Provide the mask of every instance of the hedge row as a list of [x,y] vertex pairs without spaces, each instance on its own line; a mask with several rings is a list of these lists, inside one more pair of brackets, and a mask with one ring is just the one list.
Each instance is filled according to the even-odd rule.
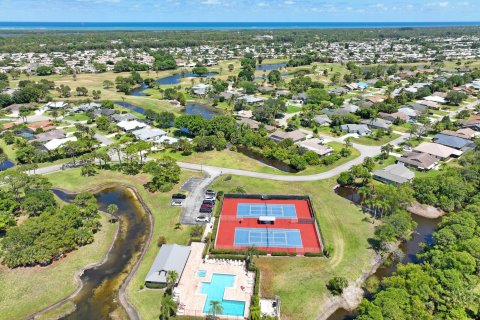
[[[212,249],[210,252],[213,254],[225,254],[242,255],[246,255],[247,253],[247,251],[243,250],[225,249]],[[258,250],[256,254],[254,255],[264,256],[262,255],[267,255],[267,253],[266,251]]]
[[189,245],[193,242],[202,242],[202,237],[200,236],[198,237],[191,237],[189,240]]
[[211,259],[218,259],[235,260],[239,260],[244,261],[246,258],[246,256],[240,255],[221,254],[220,254],[210,254],[209,257]]
[[321,252],[307,252],[303,255],[306,257],[322,257],[325,255]]
[[286,252],[273,252],[272,251],[271,256],[289,256],[293,257],[297,256],[297,253],[293,252],[292,253]]

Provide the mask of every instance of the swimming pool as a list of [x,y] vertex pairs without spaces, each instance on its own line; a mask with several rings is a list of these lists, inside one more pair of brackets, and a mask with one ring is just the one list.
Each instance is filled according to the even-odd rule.
[[219,301],[224,309],[222,315],[243,317],[244,313],[245,305],[244,301],[225,300],[223,299],[225,288],[229,287],[233,287],[235,282],[235,275],[227,274],[218,274],[214,273],[211,278],[211,282],[202,282],[201,289],[201,293],[206,294],[207,296],[203,311],[205,314],[209,314],[211,306],[210,301]]
[[197,276],[201,278],[202,278],[206,277],[207,273],[207,271],[205,270],[198,270],[197,272]]

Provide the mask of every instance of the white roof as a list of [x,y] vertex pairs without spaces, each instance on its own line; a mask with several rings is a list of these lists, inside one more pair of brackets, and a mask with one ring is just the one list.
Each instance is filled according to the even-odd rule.
[[118,123],[117,122],[117,126],[125,130],[125,131],[129,131],[134,130],[139,128],[143,128],[147,126],[145,123],[137,121],[138,120],[133,120],[131,121],[122,121]]
[[159,138],[161,139],[157,140],[159,143],[163,143],[170,144],[175,143],[179,140],[177,138],[171,137],[165,135]]
[[53,139],[44,144],[45,148],[46,148],[49,150],[55,150],[62,145],[69,141],[77,141],[77,138],[75,137],[69,137],[67,138],[57,139]]
[[424,98],[424,100],[431,101],[443,104],[447,102],[446,101],[444,98],[437,96],[428,96]]
[[145,140],[154,139],[152,138],[163,136],[167,134],[166,132],[162,130],[157,128],[146,127],[141,129],[132,132],[138,139]]
[[440,158],[447,158],[453,155],[458,156],[462,155],[464,153],[463,152],[450,147],[435,143],[427,142],[423,142],[413,150],[417,151],[427,153]]

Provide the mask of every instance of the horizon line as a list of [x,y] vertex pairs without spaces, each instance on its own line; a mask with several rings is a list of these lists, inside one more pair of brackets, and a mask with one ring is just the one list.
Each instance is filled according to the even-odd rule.
[[460,20],[430,21],[425,20],[419,21],[16,21],[0,20],[0,23],[480,23],[480,20]]

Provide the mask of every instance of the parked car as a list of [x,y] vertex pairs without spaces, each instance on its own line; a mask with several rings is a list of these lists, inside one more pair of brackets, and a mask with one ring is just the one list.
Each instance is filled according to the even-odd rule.
[[201,206],[201,208],[213,208],[214,206],[214,205],[207,203],[203,203]]
[[215,200],[215,196],[213,195],[208,195],[208,193],[205,197],[205,200]]
[[202,204],[208,204],[214,206],[215,204],[215,200],[203,200]]
[[213,209],[211,208],[205,207],[201,207],[199,211],[201,213],[212,213],[213,211]]
[[198,222],[203,222],[207,223],[211,220],[210,219],[209,217],[204,215],[199,215],[201,216],[196,217],[195,221]]
[[171,201],[171,206],[182,206],[183,204],[183,202],[181,200],[175,199]]
[[208,189],[207,191],[206,189],[206,194],[208,195],[212,195],[216,196],[217,193],[213,190]]
[[186,199],[186,195],[184,194],[176,193],[178,194],[173,194],[172,197],[172,199]]

